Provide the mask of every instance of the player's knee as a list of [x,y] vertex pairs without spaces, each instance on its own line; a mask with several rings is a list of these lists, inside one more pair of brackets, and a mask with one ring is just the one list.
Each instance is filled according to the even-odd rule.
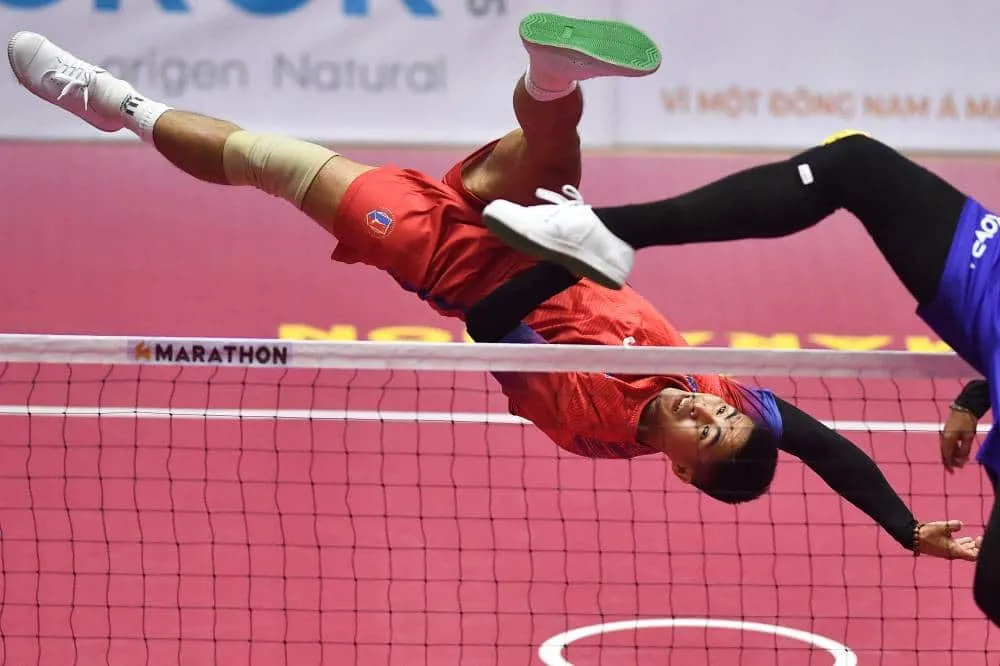
[[463,175],[463,182],[468,190],[484,201],[503,199],[526,205],[532,205],[538,202],[535,193],[537,188],[559,191],[566,183],[578,187],[582,171],[579,139],[561,141],[556,145],[546,145],[542,143],[529,141],[520,129],[506,135],[486,158],[466,169]]
[[[539,187],[558,192],[566,185],[579,186],[582,174],[582,170],[579,160],[569,160],[540,165],[535,172],[535,179],[529,183],[524,183],[527,187],[533,190]],[[534,188],[530,187],[533,182],[537,186]]]
[[527,203],[538,203],[534,193],[538,187],[558,192],[566,185],[579,186],[582,175],[582,162],[579,143],[566,141],[557,147],[547,148],[528,143],[521,161],[511,175],[510,182],[511,188],[520,193]]
[[853,173],[864,173],[866,169],[857,167],[869,164],[873,161],[884,162],[889,153],[894,153],[892,149],[865,133],[854,131],[844,131],[836,134],[826,140],[818,149],[824,156],[824,161],[837,173],[846,177]]
[[871,138],[871,134],[860,130],[848,129],[844,129],[829,135],[822,143],[822,145],[828,145],[840,140],[850,137],[861,136]]
[[793,160],[797,164],[807,164],[810,168],[813,178],[811,185],[821,191],[828,200],[857,214],[856,207],[862,206],[874,196],[882,196],[877,192],[873,192],[873,185],[880,178],[891,178],[892,174],[898,173],[907,160],[892,148],[862,132],[846,131],[832,136],[820,145],[809,150]]
[[272,195],[283,198],[300,208],[307,191],[319,172],[337,153],[322,146],[277,135],[258,133],[241,130],[229,135],[223,148],[223,166],[229,183],[235,185],[252,185]]

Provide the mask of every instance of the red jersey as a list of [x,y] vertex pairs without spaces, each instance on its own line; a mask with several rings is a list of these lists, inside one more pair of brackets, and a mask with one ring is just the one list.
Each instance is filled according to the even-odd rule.
[[[504,373],[496,375],[509,401],[511,413],[530,420],[560,446],[574,453],[590,457],[633,457],[659,451],[636,441],[642,409],[664,388],[670,387],[719,395],[732,403],[738,399],[736,385],[718,376],[651,375],[647,377],[617,376],[600,373]],[[628,286],[619,291],[608,290],[588,281],[582,281],[543,304],[525,319],[525,329],[513,335],[509,341],[599,345],[688,346],[683,337],[649,302]],[[541,339],[532,340],[532,332]]]
[[[441,182],[415,171],[383,166],[360,175],[347,190],[332,229],[340,241],[332,258],[347,263],[361,262],[386,270],[405,288],[415,292],[441,314],[457,317],[509,278],[534,263],[532,259],[511,249],[481,225],[482,204],[463,188],[459,164]],[[636,441],[639,420],[645,405],[667,386],[716,394],[731,401],[736,385],[715,376],[693,377],[681,376],[617,377],[600,373],[497,373],[511,412],[531,421],[562,448],[588,457],[632,457],[657,451]],[[585,280],[548,300],[526,318],[524,330],[515,332],[521,342],[575,344],[685,346],[686,342],[676,329],[645,300],[629,287],[613,292]]]

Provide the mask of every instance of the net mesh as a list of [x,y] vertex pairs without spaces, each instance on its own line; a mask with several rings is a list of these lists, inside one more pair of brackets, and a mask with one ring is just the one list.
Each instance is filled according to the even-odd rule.
[[854,664],[995,664],[999,641],[971,600],[972,565],[911,556],[795,459],[783,455],[771,494],[737,509],[702,497],[674,479],[662,457],[595,461],[564,453],[527,423],[509,415],[490,369],[592,368],[730,372],[764,387],[837,428],[873,457],[918,517],[965,520],[971,535],[981,529],[991,490],[978,468],[947,477],[938,461],[937,424],[969,372],[951,356],[766,353],[719,350],[539,350],[508,346],[260,343],[272,356],[186,362],[179,350],[198,346],[173,341],[173,359],[158,356],[157,341],[0,336],[0,661],[5,664],[560,664]]

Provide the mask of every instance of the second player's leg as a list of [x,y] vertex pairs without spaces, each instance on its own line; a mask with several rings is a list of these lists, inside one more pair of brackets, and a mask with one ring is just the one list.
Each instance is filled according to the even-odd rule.
[[[464,188],[484,202],[501,199],[529,205],[537,201],[535,191],[539,188],[558,190],[565,185],[578,186],[581,176],[581,157],[578,127],[583,111],[583,98],[578,81],[601,76],[643,76],[656,71],[660,63],[660,52],[647,36],[632,26],[610,21],[586,21],[547,14],[528,16],[520,25],[520,35],[529,55],[528,72],[517,82],[512,103],[520,127],[502,138],[489,154],[465,167],[462,176]],[[576,283],[579,278],[559,264],[544,262],[526,268],[479,301],[467,312],[466,322],[470,336],[478,342],[497,342],[518,326],[521,320],[545,301]]]
[[[552,207],[526,208],[504,201],[496,201],[484,210],[484,221],[494,232],[517,247],[541,257],[557,260],[573,269],[612,286],[622,284],[631,266],[633,248],[786,236],[811,227],[843,207],[861,221],[901,281],[921,304],[934,301],[967,196],[939,177],[889,147],[856,132],[785,160],[741,171],[680,196],[649,203],[592,209],[578,206],[565,207],[565,215],[553,216]],[[549,220],[550,224],[538,225],[539,219]]]
[[513,97],[513,106],[520,127],[503,137],[489,154],[476,163],[467,165],[462,174],[463,183],[468,191],[484,202],[505,199],[529,205],[538,201],[534,192],[540,187],[557,190],[565,184],[578,186],[581,178],[580,138],[577,129],[583,110],[583,98],[580,88],[574,85],[566,95],[553,99],[539,100],[529,94],[523,76],[516,85]]
[[988,471],[994,489],[995,501],[982,542],[976,568],[973,591],[975,600],[978,606],[983,612],[996,626],[1000,627],[1000,494],[997,490],[997,482],[995,476]]
[[934,300],[966,196],[941,178],[882,143],[857,133],[828,142],[784,161],[763,165],[732,175],[688,193],[655,203],[594,209],[610,230],[635,248],[751,238],[769,238],[789,235],[817,224],[840,208],[847,210],[860,220],[899,278],[921,304]]
[[577,130],[583,111],[583,98],[578,82],[605,76],[641,77],[656,72],[662,58],[654,42],[636,27],[613,21],[589,20],[548,14],[531,14],[520,23],[519,33],[529,57],[528,70],[514,88],[513,105],[519,128],[502,138],[490,153],[463,169],[462,180],[466,189],[484,202],[502,199],[528,204],[536,203],[535,191],[539,187],[557,191],[566,184],[578,186],[581,175],[580,137]]

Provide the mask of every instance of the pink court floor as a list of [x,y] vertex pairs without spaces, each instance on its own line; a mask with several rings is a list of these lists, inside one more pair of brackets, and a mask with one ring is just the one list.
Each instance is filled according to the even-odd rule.
[[[0,664],[524,664],[829,665],[940,666],[996,664],[1000,643],[971,600],[972,566],[910,556],[794,459],[784,457],[770,497],[739,510],[706,502],[677,482],[660,460],[591,461],[562,454],[533,429],[503,418],[505,406],[492,380],[479,374],[225,371],[16,365],[0,369]],[[461,324],[441,318],[376,270],[330,263],[332,241],[281,203],[256,194],[191,183],[143,147],[131,145],[0,143],[7,178],[0,180],[1,331],[251,338],[323,332],[361,339],[412,335],[459,339]],[[858,224],[841,215],[794,238],[647,252],[632,281],[685,332],[708,345],[791,344],[808,347],[850,344],[901,349],[934,341]],[[818,417],[851,423],[844,433],[871,454],[919,518],[961,518],[971,535],[981,529],[989,490],[974,465],[950,477],[939,468],[934,427],[959,382],[783,379],[760,380]],[[586,157],[583,191],[594,204],[666,197],[767,158],[742,156],[593,155]],[[985,203],[1000,208],[1000,161],[940,159],[925,163]],[[441,175],[460,151],[342,150],[357,160],[398,163]],[[460,422],[419,416],[439,412],[465,415]],[[115,415],[118,407],[144,407],[140,417]],[[237,408],[260,410],[258,419],[236,417]],[[546,640],[568,648],[538,652]]]

